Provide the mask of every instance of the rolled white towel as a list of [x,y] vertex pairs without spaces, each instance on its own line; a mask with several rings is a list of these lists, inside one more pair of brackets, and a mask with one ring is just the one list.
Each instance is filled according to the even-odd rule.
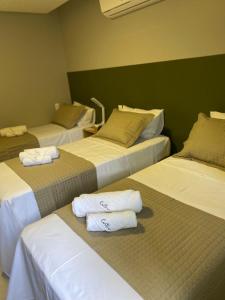
[[127,228],[132,228],[137,227],[137,220],[135,212],[131,211],[124,211],[120,212],[104,213],[88,214],[87,217],[87,230],[90,231],[104,231],[111,232]]
[[52,160],[51,156],[47,155],[31,155],[27,153],[23,152],[22,151],[19,155],[19,157],[21,161],[24,166],[32,166],[36,165],[47,164],[52,162]]
[[31,154],[32,155],[45,155],[49,156],[53,159],[55,159],[59,157],[59,149],[58,151],[57,147],[53,146],[49,146],[49,147],[36,148],[30,149],[25,149],[24,152],[27,153]]
[[83,194],[78,197],[75,197],[72,203],[72,207],[74,214],[78,217],[85,217],[88,213],[107,212],[119,211],[132,210],[137,213],[142,210],[142,202],[141,195],[139,191],[129,190],[123,191],[109,192],[94,194]]
[[27,132],[27,127],[25,125],[21,125],[19,126],[11,127],[0,129],[0,135],[3,136],[9,137],[18,136],[22,135]]
[[14,132],[18,135],[20,135],[26,133],[28,131],[26,125],[19,125],[21,126],[17,126],[13,127]]
[[12,137],[16,136],[16,133],[12,130],[14,129],[11,129],[9,130],[5,133],[6,138],[7,137]]

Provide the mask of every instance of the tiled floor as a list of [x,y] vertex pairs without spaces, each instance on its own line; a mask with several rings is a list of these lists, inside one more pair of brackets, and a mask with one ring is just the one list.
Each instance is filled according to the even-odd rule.
[[0,271],[0,300],[5,300],[6,298],[6,294],[8,283],[8,278],[7,280],[6,276],[2,275],[1,269]]

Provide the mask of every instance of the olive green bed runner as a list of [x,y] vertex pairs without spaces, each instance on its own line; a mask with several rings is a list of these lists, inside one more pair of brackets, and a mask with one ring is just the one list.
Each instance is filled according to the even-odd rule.
[[10,137],[0,137],[0,162],[10,159],[11,159],[18,156],[20,152],[24,151],[24,149],[35,148],[39,147],[39,143],[36,137],[30,133],[26,133],[20,136]]
[[21,163],[18,158],[13,159],[6,161],[6,164],[30,186],[33,190],[42,218],[53,211],[71,202],[75,196],[77,196],[83,193],[90,193],[97,190],[97,181],[96,168],[91,162],[62,150],[60,150],[60,157],[52,162],[53,163],[29,167],[24,167]]
[[129,189],[133,189],[141,191],[144,207],[143,211],[137,215],[139,223],[137,229],[127,229],[111,233],[103,232],[87,232],[85,218],[77,218],[72,214],[71,204],[55,212],[65,221],[65,223],[83,239],[115,270],[145,299],[164,300],[188,300],[224,299],[225,295],[225,221],[175,200],[138,182],[131,179],[124,179],[100,190],[104,191],[111,191]]

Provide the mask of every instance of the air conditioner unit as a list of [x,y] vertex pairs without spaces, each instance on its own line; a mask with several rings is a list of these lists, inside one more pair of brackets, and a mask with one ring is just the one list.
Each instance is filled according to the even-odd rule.
[[102,13],[107,17],[111,18],[115,18],[123,15],[135,10],[151,5],[158,2],[163,1],[161,0],[99,0]]

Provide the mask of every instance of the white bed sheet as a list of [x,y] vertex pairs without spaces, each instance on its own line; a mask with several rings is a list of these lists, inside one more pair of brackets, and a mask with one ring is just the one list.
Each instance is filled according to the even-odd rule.
[[147,168],[141,172],[133,175],[132,178],[152,188],[170,196],[171,197],[184,203],[221,218],[225,219],[225,171],[196,162],[178,158],[171,157],[164,160],[159,164],[156,164],[150,168]]
[[[127,149],[113,143],[98,138],[90,137],[68,144],[60,146],[61,149],[84,158],[90,161],[96,166],[98,186],[99,188],[120,179],[130,175],[137,171],[158,161],[169,155],[170,147],[170,143],[168,137],[160,136],[149,140],[145,141]],[[16,243],[20,233],[26,225],[40,219],[40,215],[34,195],[30,186],[25,182],[4,163],[0,163],[0,182],[2,182],[0,189],[0,198],[1,202],[0,211],[0,261],[3,272],[10,276],[10,271]],[[29,202],[29,209],[24,209],[24,205],[28,205]]]
[[82,139],[84,136],[83,132],[83,128],[76,126],[70,129],[66,129],[63,127],[56,124],[49,123],[51,124],[44,125],[37,127],[30,128],[29,127],[28,132],[33,135],[38,139],[40,146],[40,147],[44,147],[54,145],[56,146],[64,144],[73,142],[74,141]]
[[[136,294],[132,287],[125,283],[123,279],[105,262],[103,262],[101,257],[83,241],[56,215],[53,214],[25,228],[18,243],[14,261],[7,300],[13,300],[18,295],[25,300],[31,299],[40,300],[48,299],[51,300],[65,300],[80,299],[84,300],[95,299],[108,300],[141,299],[140,295]],[[225,219],[225,172],[221,170],[191,161],[170,157],[153,166],[145,169],[135,174],[130,177],[161,192],[169,195],[182,202],[222,218]],[[30,278],[27,274],[31,274]]]

